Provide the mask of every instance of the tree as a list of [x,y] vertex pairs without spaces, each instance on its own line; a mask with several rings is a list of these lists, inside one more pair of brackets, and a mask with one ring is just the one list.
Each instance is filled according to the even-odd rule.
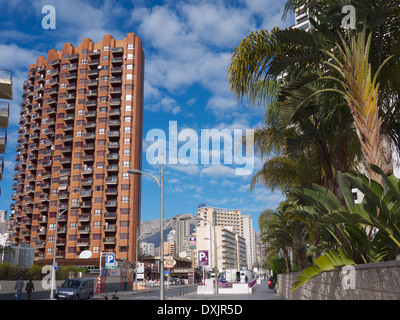
[[[368,170],[371,162],[380,165],[384,159],[387,175],[393,169],[391,163],[390,141],[399,142],[400,130],[396,111],[400,105],[400,65],[398,57],[388,59],[398,52],[400,47],[399,42],[400,19],[398,2],[392,0],[364,1],[354,1],[359,22],[357,26],[359,30],[369,29],[371,50],[366,54],[361,54],[363,43],[360,32],[350,33],[340,27],[342,18],[340,3],[332,0],[321,1],[291,0],[286,3],[286,12],[302,5],[310,12],[313,29],[307,31],[293,29],[251,32],[234,51],[228,71],[231,89],[239,100],[245,97],[252,103],[259,103],[263,101],[269,105],[279,102],[279,126],[283,128],[299,123],[299,116],[305,114],[317,124],[316,128],[325,121],[330,109],[342,107],[344,102],[353,118],[352,122],[355,126]],[[353,84],[352,90],[358,91],[358,97],[370,97],[372,102],[367,106],[362,106],[366,125],[376,138],[366,140],[368,133],[359,123],[363,123],[352,108],[355,98],[348,86],[344,92],[338,77],[339,67],[335,67],[342,58],[350,68],[364,70],[365,78],[354,81],[355,75],[350,79],[346,74],[347,86]],[[348,171],[337,168],[341,165],[332,161],[327,151],[326,142],[315,135],[314,141],[329,189],[334,193],[336,185],[335,170]],[[349,154],[352,149],[345,144],[343,152]],[[375,81],[367,78],[373,74],[377,75]],[[339,101],[332,101],[338,92]],[[342,53],[348,54],[343,57],[337,58]],[[344,74],[346,68],[340,71]],[[398,70],[395,75],[392,70]],[[347,67],[343,61],[342,66]],[[369,82],[370,88],[366,89]]]

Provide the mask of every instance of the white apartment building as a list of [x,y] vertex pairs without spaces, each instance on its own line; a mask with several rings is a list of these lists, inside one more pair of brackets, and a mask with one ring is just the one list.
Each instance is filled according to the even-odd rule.
[[140,244],[141,256],[155,256],[155,248],[154,243],[142,243]]
[[206,221],[202,220],[198,220],[197,227],[201,227],[214,224],[214,215],[215,217],[217,226],[225,227],[232,230],[236,234],[240,236],[245,240],[247,260],[245,264],[248,268],[252,268],[256,263],[255,240],[255,232],[252,223],[252,219],[250,215],[241,215],[241,209],[232,209],[209,207],[198,208],[197,217],[208,220]]
[[[217,258],[217,269],[237,269],[239,270],[247,266],[246,243],[245,239],[231,230],[233,229],[228,227],[216,226],[215,230]],[[200,227],[196,228],[197,238],[197,250],[207,250],[209,253],[209,267],[215,268],[215,256],[214,233],[213,228],[209,225]]]
[[256,263],[256,235],[252,225],[252,219],[250,215],[243,215],[242,218],[242,229],[241,234],[242,236],[245,240],[247,251],[247,265],[249,269],[252,269],[253,267]]

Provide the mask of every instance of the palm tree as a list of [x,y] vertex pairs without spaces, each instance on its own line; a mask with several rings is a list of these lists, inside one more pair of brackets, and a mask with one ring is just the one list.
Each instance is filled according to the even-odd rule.
[[[289,29],[285,30],[274,29],[269,33],[264,30],[250,33],[234,51],[228,72],[231,89],[239,100],[245,97],[252,103],[263,101],[270,105],[279,102],[279,123],[281,127],[287,127],[297,122],[300,115],[307,114],[319,107],[318,126],[322,123],[331,108],[341,108],[344,102],[353,117],[353,122],[366,161],[383,166],[386,173],[390,174],[393,169],[391,162],[390,141],[396,142],[399,149],[400,126],[398,122],[399,116],[394,111],[400,107],[400,68],[399,58],[389,58],[400,51],[400,20],[398,1],[386,0],[352,2],[356,7],[359,20],[359,28],[370,30],[370,42],[363,42],[362,32],[358,32],[354,35],[340,28],[341,18],[341,8],[332,0],[319,1],[301,0],[288,0],[285,13],[303,4],[317,20],[310,18],[314,27],[311,31]],[[330,184],[329,189],[335,193],[335,166],[332,170],[327,153],[317,138],[315,142],[325,174]],[[338,101],[332,101],[334,93],[340,93]],[[363,71],[364,78],[358,77],[357,71]],[[359,113],[354,112],[356,107],[360,109]],[[373,178],[375,173],[370,172]]]

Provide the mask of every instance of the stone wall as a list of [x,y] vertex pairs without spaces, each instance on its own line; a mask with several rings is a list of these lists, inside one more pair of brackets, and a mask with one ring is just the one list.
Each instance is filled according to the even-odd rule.
[[358,265],[349,273],[345,273],[339,268],[322,274],[315,277],[292,292],[291,291],[293,284],[300,273],[282,274],[278,274],[277,291],[282,299],[289,300],[400,300],[400,261],[391,261],[387,262]]

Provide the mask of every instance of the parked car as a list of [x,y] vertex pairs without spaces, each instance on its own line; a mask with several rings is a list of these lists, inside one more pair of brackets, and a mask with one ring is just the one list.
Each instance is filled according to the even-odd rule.
[[183,285],[184,283],[184,281],[182,279],[178,278],[171,278],[171,284],[176,285]]
[[56,299],[61,300],[69,300],[92,299],[94,294],[95,279],[70,278],[65,280],[63,284],[56,289],[55,295]]

